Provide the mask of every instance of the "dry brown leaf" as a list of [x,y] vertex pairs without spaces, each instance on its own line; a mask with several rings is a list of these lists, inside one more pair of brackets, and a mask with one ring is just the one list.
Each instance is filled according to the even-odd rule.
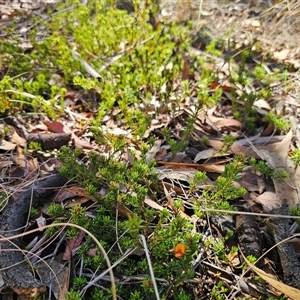
[[0,150],[9,151],[13,150],[15,149],[17,145],[14,143],[9,142],[5,140],[1,139],[0,142]]
[[194,159],[194,161],[195,163],[199,161],[199,160],[208,159],[208,158],[224,156],[231,155],[229,154],[220,154],[215,150],[211,148],[207,149],[206,149],[199,152]]
[[119,203],[117,203],[116,206],[117,212],[122,216],[128,218],[128,216],[132,217],[136,216],[135,215],[130,209],[123,205]]
[[164,147],[162,147],[159,152],[155,155],[155,161],[160,161],[164,159],[168,153],[167,149]]
[[273,170],[283,170],[290,174],[290,178],[285,178],[281,180],[273,180],[277,196],[281,199],[287,199],[289,205],[293,206],[297,205],[298,201],[298,196],[296,183],[295,170],[294,165],[291,161],[288,156],[288,152],[290,147],[293,134],[291,129],[283,140],[277,145],[274,151],[270,151],[262,149],[258,150],[258,154],[260,154],[262,159],[264,159]]
[[261,136],[268,136],[272,135],[273,131],[274,133],[275,128],[274,124],[270,122],[270,124],[269,122],[266,128],[263,128],[265,129],[261,132]]
[[162,140],[156,140],[153,145],[151,149],[150,149],[146,155],[146,162],[149,164],[151,160],[155,157],[160,150],[162,142]]
[[84,232],[80,231],[77,236],[77,237],[68,241],[66,246],[65,251],[63,255],[62,260],[66,261],[70,259],[71,257],[75,255],[85,236]]
[[59,191],[59,192],[56,196],[54,200],[55,202],[60,203],[66,200],[74,197],[75,195],[75,194],[67,190],[67,188],[64,188]]
[[75,195],[86,197],[94,201],[95,202],[98,200],[96,199],[87,192],[84,188],[80,187],[69,187],[64,190]]
[[73,142],[75,146],[75,147],[83,149],[93,149],[94,147],[89,143],[80,139],[67,125],[62,123],[58,121],[54,121],[52,122],[48,121],[43,123],[47,126],[48,130],[52,131],[56,133],[65,133],[72,134],[71,139]]
[[247,264],[254,272],[260,276],[271,285],[276,289],[283,293],[287,296],[291,298],[291,299],[298,300],[300,299],[300,290],[296,289],[276,280],[275,276],[266,273],[262,270],[258,268],[254,265],[249,262],[245,256],[241,253],[244,259]]
[[[69,289],[70,279],[71,265],[71,261],[66,264],[60,263],[61,255],[58,255],[54,260],[51,258],[45,260],[45,264],[42,260],[38,265],[36,270],[43,282],[49,287],[51,286],[51,289],[56,299],[61,300],[65,300]],[[51,269],[50,271],[49,266]]]
[[289,50],[291,49],[284,49],[280,51],[274,51],[274,53],[273,54],[275,59],[282,60],[286,60],[288,57],[291,51]]
[[65,125],[62,123],[58,121],[47,121],[43,122],[44,124],[45,125],[46,125],[48,130],[55,133],[68,133],[70,132],[65,132]]
[[197,170],[193,168],[189,167],[184,167],[180,168],[167,168],[163,170],[160,172],[159,177],[160,180],[167,178],[171,180],[177,180],[184,181],[188,182],[189,180],[194,178],[194,177],[197,172]]
[[224,118],[224,119],[219,120],[214,124],[218,127],[216,128],[223,130],[224,128],[234,130],[239,130],[241,128],[242,124],[238,121],[234,119],[228,119]]
[[185,158],[186,160],[187,156],[185,152],[177,152],[173,158],[172,157],[171,162],[183,162],[184,160]]
[[230,266],[236,267],[240,266],[241,262],[239,258],[238,252],[233,252],[235,253],[229,252],[229,254],[227,256],[228,259],[230,264],[232,265]]
[[300,238],[298,237],[293,237],[295,238],[291,238],[288,242],[292,244],[295,250],[295,251],[299,252],[300,250]]
[[54,200],[55,202],[60,203],[68,199],[74,198],[65,206],[68,207],[74,207],[74,206],[83,204],[91,200],[96,203],[97,199],[89,194],[84,188],[76,186],[65,188],[64,188],[59,191]]
[[20,136],[19,135],[16,131],[14,131],[11,138],[11,142],[12,142],[22,147],[25,147],[26,145],[26,140]]
[[265,183],[263,179],[259,176],[258,176],[252,166],[246,166],[243,170],[240,175],[241,177],[237,181],[240,185],[244,187],[247,191],[252,192],[257,191],[261,194],[265,188]]
[[[168,191],[164,185],[164,190],[166,197],[168,201],[169,202],[165,205],[168,207],[173,211],[175,212],[176,210],[174,206],[174,202],[173,199]],[[195,222],[196,221],[194,220],[199,218],[195,216],[191,217],[187,215],[184,211],[184,206],[181,206],[180,210],[179,211],[179,215],[184,219],[193,222]]]
[[35,133],[44,132],[48,130],[48,127],[44,124],[39,124],[35,125],[35,126],[31,128],[30,133]]
[[65,207],[70,208],[75,206],[79,206],[91,200],[90,197],[86,197],[78,196],[74,199],[73,199],[70,201],[68,203]]
[[23,154],[23,150],[19,147],[21,146],[17,146],[17,149],[14,161],[20,168],[27,170],[27,172],[34,172],[38,170],[39,166],[37,158],[34,158],[28,157]]
[[[184,192],[182,188],[177,186],[173,184],[168,182],[162,181],[162,180],[161,178],[158,184],[159,189],[162,190],[163,190],[163,185],[169,190],[171,190],[175,192],[176,192],[176,194],[180,195],[184,194]],[[167,175],[166,177],[162,177],[164,178],[168,178]]]
[[256,158],[265,159],[261,150],[274,151],[275,151],[278,146],[282,141],[284,137],[282,136],[276,136],[272,137],[260,137],[253,139],[245,139],[239,140],[233,143],[234,144],[230,147],[230,151],[234,154],[242,153],[247,157],[252,157]]
[[220,140],[213,139],[209,139],[209,142],[208,140],[207,145],[211,146],[214,150],[220,150],[222,148],[223,144],[224,143]]
[[283,204],[283,199],[280,199],[276,193],[270,192],[264,192],[264,193],[260,195],[254,200],[253,200],[254,202],[262,205],[263,211],[265,213],[271,213],[272,210],[277,209]]
[[145,202],[144,200],[145,204],[146,204],[152,208],[158,210],[163,210],[164,208],[156,202],[151,199],[147,196],[145,198]]
[[175,211],[174,203],[173,199],[170,194],[168,190],[166,188],[164,184],[163,182],[163,184],[164,191],[167,201],[168,199],[168,203],[165,205],[168,207],[173,211]]
[[91,144],[87,142],[82,140],[74,134],[72,132],[72,137],[71,139],[73,140],[75,147],[83,149],[92,149],[94,148]]
[[263,109],[267,111],[270,111],[271,109],[271,107],[269,103],[264,99],[259,99],[255,101],[254,101],[253,105],[258,108]]
[[220,173],[224,172],[225,168],[225,167],[221,165],[211,164],[200,164],[184,163],[166,162],[159,161],[158,164],[163,165],[165,165],[173,169],[178,168],[183,168],[190,167],[195,169],[198,170],[215,173]]

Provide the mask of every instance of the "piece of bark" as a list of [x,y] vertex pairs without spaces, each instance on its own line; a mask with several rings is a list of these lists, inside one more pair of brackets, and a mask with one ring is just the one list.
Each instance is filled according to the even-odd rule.
[[[42,203],[47,200],[47,198],[56,188],[61,187],[69,181],[64,177],[57,174],[52,174],[44,179],[36,181],[36,182],[29,186],[27,191],[23,192],[21,196],[16,200],[9,203],[4,209],[1,215],[0,224],[0,233],[1,237],[10,237],[22,232],[22,228],[26,223],[30,208]],[[0,241],[0,268],[3,279],[7,286],[14,290],[18,295],[35,295],[42,292],[45,292],[46,286],[41,282],[36,279],[30,271],[24,259],[24,256],[17,247],[20,247],[20,238],[9,241]],[[11,243],[12,241],[16,246]]]
[[37,134],[29,134],[27,140],[29,142],[36,142],[40,144],[42,148],[46,150],[57,149],[61,148],[63,146],[68,144],[71,139],[71,134],[67,133],[54,133],[50,134],[46,133],[41,133]]
[[261,231],[257,220],[255,216],[250,215],[246,215],[242,214],[236,217],[236,226],[238,241],[240,247],[243,253],[246,257],[251,255],[257,258],[261,257],[262,251],[262,241]]
[[[300,289],[300,283],[299,279],[300,275],[300,265],[299,256],[296,252],[293,246],[289,242],[285,242],[278,245],[277,244],[277,248],[283,273],[283,282],[295,288]],[[289,206],[285,201],[279,209],[275,209],[275,210],[271,212],[278,216],[271,219],[267,224],[273,234],[274,240],[276,244],[288,237],[288,233],[290,228],[289,219],[284,218],[280,218],[280,215],[289,215]]]

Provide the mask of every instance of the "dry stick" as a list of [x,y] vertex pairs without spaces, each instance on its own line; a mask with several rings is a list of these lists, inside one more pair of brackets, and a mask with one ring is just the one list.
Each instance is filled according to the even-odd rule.
[[[46,286],[35,278],[29,270],[25,262],[21,263],[24,259],[24,258],[21,252],[9,251],[4,250],[12,248],[12,244],[5,239],[22,232],[22,227],[27,223],[27,217],[31,207],[43,202],[52,193],[55,188],[61,187],[69,181],[66,178],[57,174],[53,174],[35,182],[29,186],[27,191],[22,193],[18,200],[9,203],[2,212],[0,222],[0,233],[4,238],[0,244],[1,249],[0,254],[0,268],[5,268],[6,270],[2,275],[4,282],[11,288],[19,294],[29,294],[43,292],[46,290]],[[13,238],[13,243],[19,247],[20,243],[20,238]],[[12,267],[10,266],[16,264],[18,265]]]
[[144,235],[140,235],[140,239],[144,247],[145,252],[148,264],[150,274],[152,281],[153,286],[156,297],[157,300],[160,300],[160,298],[157,286],[155,277],[152,266],[151,261],[151,260],[148,249],[146,239]]
[[[56,275],[54,270],[51,267],[46,261],[45,258],[43,258],[39,257],[39,255],[33,252],[26,250],[24,250],[20,248],[15,244],[11,241],[8,241],[16,248],[12,249],[6,249],[6,251],[19,251],[23,253],[24,253],[24,260],[17,263],[13,266],[18,266],[17,265],[22,263],[26,260],[30,263],[28,256],[30,256],[30,258],[35,257],[35,258],[39,258],[41,262],[42,262],[49,268],[50,272],[54,275],[54,279],[59,283],[59,281]],[[32,289],[30,295],[32,297],[38,296],[37,295],[39,291],[36,289]],[[59,285],[60,292],[62,291],[60,286]],[[9,267],[7,267],[7,269],[11,267],[13,267],[11,266]],[[5,269],[0,270],[3,271],[5,271]]]
[[[88,235],[96,244],[99,248],[103,255],[106,261],[108,267],[108,271],[104,273],[108,272],[110,276],[111,281],[112,291],[113,300],[117,300],[116,291],[115,281],[114,276],[112,269],[112,266],[105,250],[103,247],[94,235],[90,232],[84,228],[78,225],[69,223],[54,223],[56,224],[52,224],[46,225],[42,227],[31,230],[27,232],[8,237],[4,237],[0,238],[0,243],[3,242],[8,242],[9,240],[13,240],[33,233],[38,232],[45,229],[55,227],[73,227],[78,229],[82,231]],[[132,252],[128,253],[131,254]]]
[[[52,172],[52,175],[47,177],[36,179],[32,185],[27,186],[27,191],[22,192],[21,196],[15,201],[10,201],[3,211],[0,221],[0,232],[5,238],[21,232],[23,228],[25,228],[28,221],[27,217],[31,207],[43,202],[53,191],[54,188],[61,187],[69,180]],[[2,274],[5,282],[18,294],[35,294],[46,290],[46,286],[35,279],[33,275],[29,271],[24,261],[22,254],[18,250],[16,253],[15,249],[19,249],[20,242],[18,238],[12,251],[11,246],[12,242],[0,243],[0,247],[4,251],[0,252],[0,268],[10,269]],[[12,265],[17,265],[13,269]]]
[[[7,285],[19,294],[37,294],[46,290],[46,286],[35,278],[29,270],[23,261],[24,259],[22,254],[19,250],[18,252],[12,251],[7,252],[6,249],[11,249],[12,244],[16,245],[15,249],[19,249],[20,237],[49,227],[59,226],[59,224],[66,224],[66,226],[72,226],[80,229],[84,232],[91,236],[102,252],[106,260],[111,278],[112,282],[112,287],[113,299],[116,299],[116,293],[115,284],[110,262],[106,253],[102,246],[92,234],[85,229],[74,224],[59,223],[46,226],[24,233],[18,234],[19,233],[26,222],[29,210],[32,204],[34,206],[45,199],[52,193],[54,188],[62,187],[69,181],[64,177],[58,174],[54,174],[51,176],[43,179],[32,184],[27,191],[20,196],[17,201],[14,201],[8,204],[2,213],[0,224],[0,234],[4,237],[0,239],[0,246],[2,251],[0,253],[0,267],[1,269],[5,268],[6,270],[2,275],[4,280]],[[16,234],[11,233],[16,232]]]

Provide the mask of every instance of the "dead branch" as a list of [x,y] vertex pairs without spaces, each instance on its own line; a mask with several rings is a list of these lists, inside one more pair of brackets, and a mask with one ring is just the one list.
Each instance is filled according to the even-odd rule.
[[[0,235],[3,237],[10,237],[22,232],[22,228],[26,223],[29,211],[31,206],[36,206],[43,203],[52,192],[57,188],[62,186],[67,183],[67,178],[57,174],[53,174],[43,179],[35,182],[29,186],[27,191],[26,191],[16,200],[9,203],[5,208],[1,215],[0,226]],[[0,242],[1,251],[0,252],[0,266],[3,279],[7,286],[14,290],[18,294],[26,294],[35,295],[46,290],[46,286],[35,278],[28,268],[23,255],[18,248],[20,247],[20,238],[9,241]]]

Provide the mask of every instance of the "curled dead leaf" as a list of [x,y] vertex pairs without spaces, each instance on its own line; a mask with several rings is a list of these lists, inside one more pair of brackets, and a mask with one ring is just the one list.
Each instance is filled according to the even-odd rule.
[[272,210],[277,209],[282,205],[282,199],[279,198],[276,193],[270,192],[264,192],[264,193],[258,196],[253,202],[260,204],[262,206],[264,214],[265,213],[271,213]]

